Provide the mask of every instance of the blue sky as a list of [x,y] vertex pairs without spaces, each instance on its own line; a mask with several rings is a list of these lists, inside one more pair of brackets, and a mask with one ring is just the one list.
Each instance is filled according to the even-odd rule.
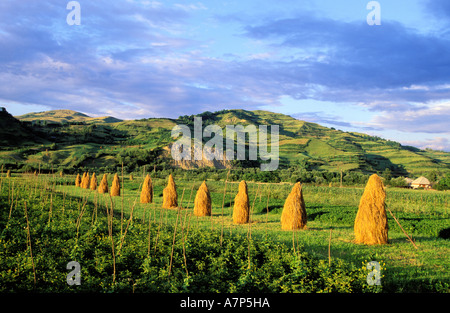
[[170,117],[226,109],[262,109],[288,114],[296,118],[347,131],[358,131],[420,147],[450,151],[450,1],[442,0],[381,0],[381,25],[369,26],[365,20],[369,12],[366,0],[294,0],[272,1],[261,0],[197,1],[176,0],[170,1],[132,0],[106,1],[79,0],[81,11],[81,25],[67,25],[67,0],[41,1],[35,0],[23,1],[1,0],[0,5],[0,104],[14,115],[53,109],[72,109],[94,116],[110,115],[124,119],[155,117]]

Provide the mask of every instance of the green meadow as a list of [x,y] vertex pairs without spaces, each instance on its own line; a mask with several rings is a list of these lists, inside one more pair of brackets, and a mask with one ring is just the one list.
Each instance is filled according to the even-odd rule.
[[[193,211],[195,194],[202,181],[194,175],[188,179],[174,177],[177,187],[179,209],[161,209],[162,193],[167,180],[153,172],[154,204],[139,204],[139,197],[143,176],[135,173],[131,181],[129,175],[124,175],[121,197],[113,197],[74,186],[75,175],[15,175],[11,178],[2,178],[0,190],[1,202],[0,269],[4,283],[0,282],[0,289],[13,291],[15,279],[20,290],[65,291],[70,290],[65,283],[66,270],[59,271],[48,262],[67,263],[70,258],[77,258],[90,265],[83,273],[86,284],[82,285],[85,291],[152,291],[174,292],[193,291],[249,292],[256,291],[281,292],[450,292],[449,241],[450,218],[448,205],[450,194],[446,192],[387,188],[387,205],[402,226],[403,230],[388,212],[389,244],[380,246],[357,245],[353,243],[353,224],[364,187],[350,187],[344,188],[304,184],[303,191],[308,218],[307,229],[293,232],[281,230],[280,219],[284,202],[293,185],[289,183],[264,183],[248,182],[251,211],[250,224],[236,225],[232,223],[233,200],[237,192],[238,181],[207,180],[212,200],[212,217],[195,217]],[[381,265],[381,286],[369,289],[364,281],[367,274],[366,263],[377,260]],[[142,275],[151,273],[162,289],[152,290]],[[27,236],[24,215],[25,202],[30,216],[31,239]],[[220,279],[215,274],[217,263],[229,272]],[[209,289],[198,285],[203,280],[218,281]],[[62,280],[58,288],[48,283],[48,279]],[[30,245],[33,249],[34,271],[29,252]],[[265,280],[263,270],[272,278],[271,282]],[[417,248],[410,242],[404,232],[412,238]],[[18,279],[25,279],[29,284],[18,283]],[[126,280],[127,273],[135,283]],[[33,284],[33,271],[38,282]],[[137,264],[129,264],[134,257]],[[239,270],[231,270],[238,263]],[[108,277],[101,286],[102,277]],[[115,253],[113,258],[111,251],[113,245]],[[113,178],[109,174],[109,185]]]

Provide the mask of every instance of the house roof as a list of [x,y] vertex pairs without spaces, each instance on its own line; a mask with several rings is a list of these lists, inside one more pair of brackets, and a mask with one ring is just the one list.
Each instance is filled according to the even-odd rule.
[[418,185],[430,185],[430,181],[426,178],[422,176],[418,178],[411,183],[411,184]]

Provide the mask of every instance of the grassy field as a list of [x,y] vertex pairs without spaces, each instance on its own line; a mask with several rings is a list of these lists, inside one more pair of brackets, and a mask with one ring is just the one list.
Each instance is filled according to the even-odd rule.
[[[381,246],[357,245],[353,243],[353,225],[363,188],[345,188],[305,185],[303,189],[308,217],[307,229],[300,231],[281,231],[280,219],[282,207],[292,185],[287,183],[273,184],[248,182],[251,207],[251,223],[244,225],[232,224],[232,206],[239,182],[227,182],[226,187],[224,181],[207,181],[212,200],[212,216],[199,218],[192,215],[194,198],[201,181],[176,179],[180,209],[161,209],[163,189],[167,180],[154,178],[154,204],[139,204],[139,191],[144,178],[135,174],[132,181],[127,174],[123,180],[122,196],[113,198],[74,186],[75,176],[41,175],[37,177],[25,175],[2,180],[0,191],[3,198],[2,212],[18,210],[18,193],[23,198],[30,197],[30,203],[39,199],[35,206],[44,212],[50,223],[52,214],[70,207],[74,208],[76,220],[85,218],[88,229],[92,229],[95,219],[114,206],[114,217],[118,233],[122,234],[127,231],[130,221],[141,221],[137,224],[152,223],[154,229],[168,230],[166,241],[169,247],[174,226],[210,235],[214,240],[204,246],[214,245],[237,238],[249,238],[255,242],[267,242],[290,249],[290,254],[301,251],[310,255],[322,265],[338,266],[342,261],[353,269],[364,268],[367,262],[375,260],[382,264],[382,292],[450,292],[450,275],[449,266],[450,240],[438,237],[441,230],[450,228],[450,217],[448,205],[450,194],[446,192],[411,190],[387,188],[387,204],[405,230],[413,239],[418,248],[414,248],[393,218],[388,213],[389,233],[389,244]],[[4,226],[8,214],[2,214]],[[1,229],[3,238],[8,230]],[[113,181],[110,174],[109,185]],[[184,262],[179,260],[178,267]],[[81,214],[88,207],[87,213]]]

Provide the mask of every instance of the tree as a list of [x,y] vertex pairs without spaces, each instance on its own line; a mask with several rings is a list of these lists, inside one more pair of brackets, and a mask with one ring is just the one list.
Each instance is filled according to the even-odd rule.
[[382,176],[385,180],[387,182],[389,182],[390,181],[392,177],[392,173],[390,169],[391,168],[387,168],[383,171]]
[[450,172],[448,173],[446,173],[446,175],[440,179],[438,183],[435,188],[438,190],[450,190]]

